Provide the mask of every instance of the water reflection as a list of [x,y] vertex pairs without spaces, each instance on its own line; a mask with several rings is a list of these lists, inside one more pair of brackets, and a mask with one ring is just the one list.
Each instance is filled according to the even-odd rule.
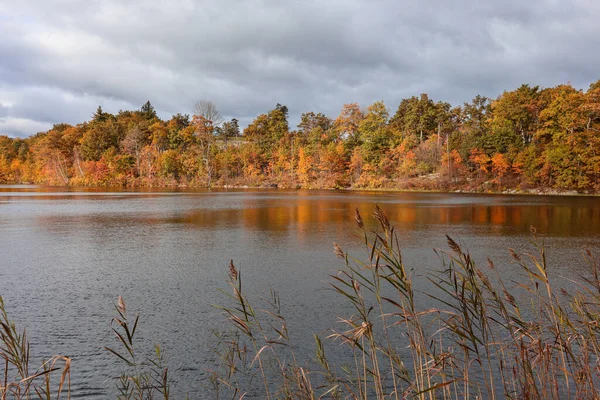
[[[54,213],[39,216],[39,225],[54,229],[59,221],[88,227],[135,223],[161,224],[165,223],[186,224],[200,228],[242,227],[246,229],[279,232],[296,229],[300,238],[307,233],[309,228],[322,224],[348,225],[357,207],[364,216],[371,214],[375,203],[379,204],[393,222],[405,229],[438,230],[447,225],[467,225],[479,229],[480,233],[511,235],[527,233],[532,225],[542,234],[565,237],[594,235],[600,233],[600,198],[507,196],[416,194],[384,194],[378,193],[361,196],[354,193],[290,192],[279,193],[233,192],[215,191],[209,192],[144,193],[94,191],[69,193],[62,190],[49,194],[40,188],[5,187],[0,188],[0,204],[6,205],[16,202],[53,202]],[[85,213],[88,202],[101,202],[105,205],[92,214]],[[120,209],[122,202],[139,204],[127,213]],[[59,201],[68,209],[55,207]],[[76,208],[72,208],[72,202],[78,202]]]
[[[82,209],[83,217],[71,209],[40,217],[39,224],[50,229],[59,221],[71,219],[70,223],[86,226],[145,223],[150,224],[185,224],[205,229],[228,227],[241,227],[252,230],[282,232],[295,228],[301,237],[308,229],[316,225],[329,224],[346,226],[351,220],[356,208],[366,217],[372,213],[374,204],[379,204],[393,222],[403,229],[430,230],[438,231],[447,225],[463,225],[475,228],[483,235],[488,230],[491,234],[518,235],[529,232],[530,226],[535,226],[539,233],[554,236],[586,236],[600,234],[600,199],[596,198],[503,196],[484,196],[424,194],[377,194],[365,195],[330,193],[301,193],[296,192],[280,193],[265,192],[264,196],[255,192],[218,192],[182,193],[175,198],[156,193],[150,194],[137,193],[134,199],[130,193],[104,194],[99,197],[91,197],[82,193],[56,196],[39,195],[26,200],[47,201],[89,201],[110,202],[110,206],[91,214]],[[136,201],[141,202],[129,212],[119,209],[121,201],[127,202],[129,207]],[[22,201],[11,196],[0,196],[1,201]]]

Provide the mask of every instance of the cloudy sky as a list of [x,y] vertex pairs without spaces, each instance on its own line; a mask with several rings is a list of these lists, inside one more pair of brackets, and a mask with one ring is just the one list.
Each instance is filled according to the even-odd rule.
[[433,98],[457,105],[479,94],[494,97],[525,82],[549,87],[568,82],[581,89],[600,78],[600,1],[594,0],[318,0],[202,0],[0,0],[0,134],[27,136],[62,122],[77,123],[89,119],[99,104],[108,112],[138,108],[149,99],[164,119],[177,112],[190,113],[194,102],[203,99],[214,101],[223,115],[240,119],[243,125],[280,102],[289,107],[293,124],[304,111],[318,111],[335,117],[344,103],[357,102],[364,106],[382,99],[393,112],[402,98],[426,92]]

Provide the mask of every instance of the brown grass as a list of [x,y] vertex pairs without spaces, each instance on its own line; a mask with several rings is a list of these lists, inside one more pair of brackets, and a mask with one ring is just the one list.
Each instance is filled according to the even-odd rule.
[[[278,295],[274,290],[258,305],[250,301],[244,289],[241,271],[231,261],[228,273],[227,305],[219,306],[231,329],[217,335],[215,352],[220,361],[210,373],[210,382],[215,398],[316,399],[461,399],[466,398],[507,399],[600,399],[600,271],[598,260],[589,250],[585,255],[589,268],[589,273],[571,281],[571,292],[561,289],[549,276],[545,250],[532,227],[531,253],[521,254],[509,249],[514,262],[520,269],[523,277],[515,284],[507,284],[491,259],[484,268],[477,265],[459,242],[447,236],[448,251],[439,251],[442,269],[427,276],[431,289],[425,295],[415,290],[414,273],[405,266],[395,228],[378,206],[372,214],[378,229],[369,232],[357,209],[354,219],[363,241],[364,257],[353,257],[335,243],[334,254],[343,261],[343,267],[330,278],[330,288],[354,311],[339,317],[339,323],[323,335],[314,335],[315,347],[312,363],[298,363]],[[30,366],[30,351],[25,330],[21,331],[10,321],[0,297],[0,359],[4,365],[0,399],[60,398],[63,393],[69,398],[71,359],[55,355],[34,371]],[[160,347],[156,346],[154,359],[140,361],[136,348],[136,335],[139,318],[129,319],[125,302],[119,297],[111,326],[119,348],[105,348],[128,367],[117,380],[118,399],[168,399],[170,395],[169,375]],[[343,347],[346,358],[338,365],[328,358],[333,343]],[[435,303],[432,307],[421,307],[423,295]]]
[[[577,289],[573,294],[560,290],[548,276],[545,250],[532,230],[533,254],[519,254],[510,250],[525,279],[509,289],[491,260],[481,269],[454,239],[447,237],[449,251],[440,253],[444,271],[427,276],[433,289],[428,295],[437,305],[432,308],[420,308],[412,274],[405,268],[395,229],[380,208],[373,213],[379,229],[368,233],[358,210],[354,219],[364,239],[365,261],[352,257],[335,244],[333,253],[344,260],[344,267],[331,277],[331,289],[338,293],[341,300],[353,305],[354,314],[339,317],[339,326],[333,328],[323,338],[315,334],[316,348],[313,366],[300,365],[289,346],[285,318],[267,307],[257,311],[243,293],[241,273],[230,274],[231,306],[222,308],[234,328],[227,336],[220,336],[219,346],[222,363],[213,373],[213,383],[217,393],[227,398],[254,397],[300,399],[334,398],[345,399],[425,399],[500,398],[521,399],[598,398],[600,347],[600,276],[598,262],[589,251],[586,256],[591,272],[575,282]],[[337,366],[325,356],[331,341],[346,347],[352,363]]]
[[[19,331],[15,324],[10,320],[6,311],[2,297],[0,297],[0,360],[4,366],[0,388],[0,399],[29,399],[33,397],[48,399],[54,398],[58,400],[66,387],[66,396],[70,399],[70,382],[71,358],[58,355],[51,357],[35,370],[30,366],[30,346],[25,329]],[[58,382],[52,379],[58,374]]]

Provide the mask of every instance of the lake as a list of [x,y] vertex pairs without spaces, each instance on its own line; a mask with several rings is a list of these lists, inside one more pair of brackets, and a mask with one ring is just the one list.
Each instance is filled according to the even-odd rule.
[[312,334],[332,326],[338,314],[347,311],[336,294],[326,289],[329,275],[343,266],[333,253],[333,241],[354,255],[364,258],[352,216],[357,207],[370,227],[375,227],[370,215],[378,204],[397,227],[406,265],[419,276],[442,266],[433,249],[446,249],[446,233],[464,245],[481,264],[490,256],[507,281],[520,279],[507,249],[526,251],[533,249],[528,241],[532,224],[545,242],[552,275],[558,279],[586,270],[582,250],[600,250],[600,198],[420,193],[255,190],[137,191],[0,185],[0,293],[13,320],[27,328],[36,360],[59,353],[72,357],[72,390],[75,397],[104,398],[115,393],[113,378],[123,366],[102,348],[118,346],[109,328],[118,294],[125,298],[130,314],[140,314],[140,345],[148,348],[159,342],[168,358],[175,399],[188,392],[191,398],[209,398],[207,370],[215,364],[213,331],[222,327],[223,316],[213,305],[226,302],[219,289],[225,289],[229,260],[233,259],[243,275],[247,292],[267,295],[270,287],[279,292],[295,343],[301,349],[313,344]]

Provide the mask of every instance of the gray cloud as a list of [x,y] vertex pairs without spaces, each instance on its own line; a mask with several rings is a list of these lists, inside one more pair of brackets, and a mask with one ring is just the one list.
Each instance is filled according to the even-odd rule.
[[0,118],[0,135],[7,135],[10,137],[21,137],[23,138],[29,136],[33,133],[43,132],[51,128],[52,125],[31,120],[27,119],[7,118]]
[[0,103],[0,120],[3,119],[4,119],[8,116],[9,112],[9,107],[4,105]]
[[21,0],[18,5],[8,0],[0,0],[0,119],[0,133],[24,136],[52,123],[65,122],[76,123],[89,118],[98,104],[110,112],[137,108],[149,99],[165,119],[175,112],[189,113],[196,99],[214,100],[223,114],[247,123],[279,102],[289,106],[294,124],[302,111],[320,111],[335,117],[344,103],[355,102],[365,105],[382,99],[393,111],[402,98],[426,92],[435,99],[459,104],[481,94],[494,97],[523,83],[551,86],[567,82],[583,89],[599,78],[596,67],[600,62],[600,26],[600,4],[592,0],[559,1],[555,0],[459,1],[336,0],[332,1],[222,0],[208,1],[174,0],[167,3],[157,0],[106,0],[101,2]]

